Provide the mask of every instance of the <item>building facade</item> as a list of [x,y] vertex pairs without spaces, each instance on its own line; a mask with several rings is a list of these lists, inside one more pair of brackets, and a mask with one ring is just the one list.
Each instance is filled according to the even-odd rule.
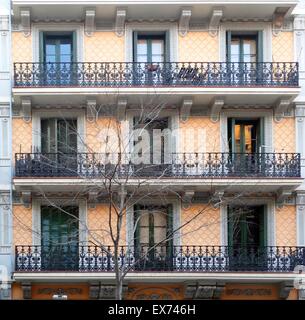
[[115,297],[116,273],[126,272],[123,281],[123,299],[301,299],[304,293],[295,280],[305,264],[304,170],[301,161],[305,151],[304,135],[304,71],[305,15],[303,3],[296,1],[244,1],[234,4],[223,1],[208,2],[130,1],[76,1],[17,1],[12,1],[11,45],[12,69],[12,131],[13,201],[6,219],[12,219],[12,245],[8,234],[5,243],[12,246],[13,265],[11,299],[52,299],[60,296],[70,299],[106,299]]
[[0,183],[0,299],[8,299],[11,295],[10,289],[11,283],[11,275],[13,264],[13,259],[11,250],[12,246],[12,227],[11,174],[11,124],[11,70],[11,28],[10,1],[2,1],[0,5],[0,93],[0,174],[1,178]]

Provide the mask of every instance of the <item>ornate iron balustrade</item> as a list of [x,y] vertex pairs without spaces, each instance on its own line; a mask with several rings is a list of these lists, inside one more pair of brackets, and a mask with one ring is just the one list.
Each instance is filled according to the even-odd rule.
[[[118,252],[118,260],[119,266],[122,270],[135,271],[163,271],[186,272],[227,272],[242,271],[279,272],[292,272],[296,266],[305,266],[305,247],[276,246],[256,247],[201,246],[174,246],[172,247],[159,245],[153,248],[147,246],[135,247],[120,246]],[[65,245],[59,246],[16,246],[15,267],[16,271],[26,272],[55,271],[108,272],[114,272],[114,247],[110,246],[87,246],[75,244],[72,246]]]
[[104,178],[110,175],[116,177],[153,177],[195,178],[224,177],[251,177],[256,178],[260,177],[283,178],[287,178],[300,177],[300,154],[296,153],[257,153],[253,154],[231,153],[175,153],[163,155],[159,154],[144,154],[139,156],[138,154],[126,154],[112,153],[108,154],[98,153],[73,153],[69,154],[55,153],[17,153],[15,156],[15,177],[85,177]]
[[64,63],[32,63],[25,62],[21,63],[14,63],[14,87],[111,87],[156,86],[197,86],[201,87],[218,86],[240,86],[269,87],[275,86],[294,87],[298,86],[299,76],[298,63],[294,62],[266,62],[248,63],[226,62],[171,62],[159,63],[111,62],[86,62]]

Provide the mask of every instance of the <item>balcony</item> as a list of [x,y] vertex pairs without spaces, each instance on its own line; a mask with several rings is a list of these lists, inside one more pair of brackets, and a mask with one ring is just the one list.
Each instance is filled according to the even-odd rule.
[[[119,266],[121,270],[127,270],[133,272],[151,271],[192,272],[248,272],[252,271],[261,272],[293,272],[294,268],[299,265],[305,266],[305,247],[272,246],[258,247],[199,246],[174,246],[172,247],[160,245],[152,248],[143,245],[137,248],[124,246],[119,247],[118,258]],[[86,246],[76,245],[66,245],[49,247],[47,246],[16,246],[15,257],[15,270],[18,272],[38,272],[59,271],[82,272],[114,272],[114,248],[111,246]]]
[[259,153],[251,154],[229,153],[174,153],[165,155],[157,154],[143,154],[142,157],[131,153],[127,154],[111,153],[107,154],[97,153],[77,153],[73,154],[51,153],[17,153],[15,156],[15,177],[30,177],[45,178],[49,177],[92,178],[106,178],[113,175],[119,178],[178,178],[182,179],[187,178],[198,178],[202,179],[207,178],[300,178],[300,154],[296,153]]
[[102,88],[133,87],[253,87],[298,87],[299,78],[298,63],[294,62],[270,62],[248,63],[206,62],[177,62],[155,63],[111,62],[86,62],[64,63],[25,63],[14,63],[14,87],[24,88],[61,87]]

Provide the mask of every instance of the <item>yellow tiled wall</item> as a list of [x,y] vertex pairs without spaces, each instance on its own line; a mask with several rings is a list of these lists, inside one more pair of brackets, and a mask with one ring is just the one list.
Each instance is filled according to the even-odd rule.
[[26,37],[24,36],[22,32],[12,32],[12,52],[13,62],[32,62],[32,54],[33,50],[32,45],[32,36]]
[[280,32],[279,35],[275,36],[272,37],[272,58],[273,62],[293,62],[294,60],[294,41],[293,32]]
[[[211,121],[209,117],[191,117],[185,122],[180,122],[179,148],[179,152],[220,152],[220,122],[214,123]],[[192,135],[192,131],[188,131],[193,128],[194,136]],[[189,134],[186,133],[189,132]]]
[[84,62],[125,62],[125,42],[124,37],[119,37],[113,32],[96,32],[90,37],[84,36]]
[[13,205],[13,241],[14,245],[31,245],[32,243],[32,208],[26,208],[22,205]]
[[285,152],[289,153],[291,152],[295,152],[295,119],[293,118],[284,118],[279,122],[273,122],[274,136],[274,151],[277,152]]
[[[92,122],[87,121],[86,126],[86,145],[89,152],[99,152],[103,153],[108,152],[119,152],[118,147],[118,142],[121,138],[122,133],[120,123],[115,118],[111,117],[104,117],[102,118],[98,118],[96,121]],[[110,138],[112,139],[107,140],[108,135],[114,139]]]
[[296,244],[296,208],[295,206],[289,205],[290,206],[285,206],[279,209],[276,209],[275,217],[276,223],[276,245],[279,246],[295,246]]
[[219,41],[218,37],[211,37],[208,32],[198,32],[192,31],[187,33],[186,37],[179,37],[179,61],[184,62],[215,62],[219,61]]
[[[96,208],[88,208],[87,215],[89,234],[88,239],[98,245],[102,244],[105,245],[112,245],[112,242],[109,231],[109,218],[110,210],[108,205],[104,204],[96,205]],[[126,220],[124,215],[123,222],[121,230],[121,243],[122,245],[126,244]],[[117,220],[114,218],[112,218],[114,230],[115,230]],[[117,216],[113,208],[112,210],[112,217]]]
[[[181,208],[181,224],[187,223],[187,225],[181,229],[182,245],[220,245],[220,230],[221,226],[220,215],[220,210],[212,207],[206,204],[200,204],[196,205],[193,205],[189,208]],[[196,218],[191,221],[191,219],[196,216]]]
[[12,125],[12,130],[13,152],[13,156],[15,153],[24,152],[31,152],[32,144],[33,146],[32,139],[32,122],[27,123],[21,118],[13,118]]

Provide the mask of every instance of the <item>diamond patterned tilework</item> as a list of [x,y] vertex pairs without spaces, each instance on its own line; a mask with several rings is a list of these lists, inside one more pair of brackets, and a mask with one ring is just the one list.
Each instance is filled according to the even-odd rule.
[[104,152],[109,151],[117,152],[116,145],[111,139],[108,143],[106,140],[103,133],[107,134],[107,135],[111,136],[112,131],[115,140],[120,133],[119,124],[115,118],[111,118],[107,117],[108,118],[100,118],[95,122],[91,122],[87,121],[86,126],[86,141],[87,147],[90,152]]
[[125,62],[125,42],[124,37],[119,37],[113,32],[95,32],[92,37],[84,37],[84,44],[85,48],[84,59],[85,62]]
[[219,41],[218,37],[211,37],[208,32],[188,32],[185,37],[179,37],[179,61],[184,62],[212,62],[219,61]]
[[293,32],[282,32],[277,36],[273,36],[272,41],[272,58],[273,62],[290,62],[294,61],[293,36]]
[[31,152],[32,142],[32,124],[31,122],[27,123],[22,119],[18,118],[14,118],[12,122],[13,138],[12,137],[13,145],[13,154],[21,152]]
[[[220,122],[215,123],[211,122],[208,117],[190,117],[185,123],[181,122],[179,123],[181,132],[179,139],[179,152],[220,152]],[[192,131],[189,131],[189,134],[185,133],[189,130],[187,129],[193,129],[194,135],[192,135]]]
[[13,62],[32,62],[32,36],[26,37],[25,38],[22,32],[13,32],[12,35],[12,44]]
[[289,153],[291,152],[295,152],[295,122],[294,118],[284,118],[279,122],[273,122],[274,130],[274,151],[277,152],[285,152]]
[[32,243],[32,209],[30,208],[26,208],[22,205],[14,205],[13,208],[13,241],[14,245],[31,245]]
[[281,246],[295,246],[296,244],[296,210],[295,206],[284,206],[283,208],[279,209],[276,210],[276,245]]
[[220,210],[212,208],[211,206],[207,206],[207,204],[203,204],[199,205],[193,205],[188,209],[181,209],[181,224],[184,224],[197,214],[199,213],[201,214],[191,222],[182,228],[181,232],[182,238],[182,245],[220,245],[220,230],[221,226],[220,219]]
[[[88,208],[88,213],[87,211],[88,218],[89,240],[97,244],[97,245],[101,243],[105,245],[112,245],[112,241],[109,232],[109,209],[108,205],[104,204],[105,205],[97,205],[96,208]],[[121,229],[121,245],[126,245],[126,227],[125,216],[123,222]],[[113,218],[113,227],[115,230],[116,226],[115,219]],[[112,213],[113,217],[115,216],[114,210]]]

